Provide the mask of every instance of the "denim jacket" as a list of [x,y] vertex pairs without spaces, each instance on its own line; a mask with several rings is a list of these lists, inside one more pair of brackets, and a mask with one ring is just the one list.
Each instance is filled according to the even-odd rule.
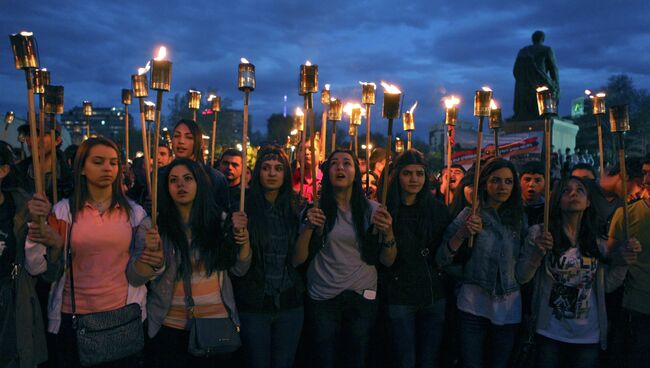
[[[463,267],[463,283],[476,284],[492,295],[504,295],[519,289],[520,285],[515,276],[515,268],[526,233],[525,223],[519,231],[514,231],[509,227],[503,224],[497,211],[492,208],[481,208],[480,211],[483,227],[482,231],[475,236],[474,245],[470,251],[471,255]],[[449,242],[469,215],[471,208],[465,208],[453,221],[448,227],[443,238],[443,242],[437,253],[438,266],[443,267],[451,264],[456,253],[450,252]]]

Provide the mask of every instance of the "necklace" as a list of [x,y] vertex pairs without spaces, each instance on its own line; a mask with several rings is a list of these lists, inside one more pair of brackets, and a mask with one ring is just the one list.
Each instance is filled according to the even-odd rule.
[[111,202],[111,198],[104,200],[100,201],[96,201],[89,198],[89,202],[93,208],[95,208],[100,214],[105,212],[108,208]]

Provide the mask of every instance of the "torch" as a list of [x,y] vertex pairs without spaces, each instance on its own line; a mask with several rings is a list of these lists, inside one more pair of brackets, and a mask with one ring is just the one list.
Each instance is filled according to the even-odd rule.
[[168,148],[169,148],[170,152],[173,152],[172,140],[171,135],[168,128],[166,127],[165,126],[162,130],[163,138],[164,141]]
[[500,157],[499,143],[498,138],[498,132],[502,125],[502,115],[501,108],[498,108],[495,101],[491,99],[490,105],[489,128],[493,129],[495,157]]
[[145,111],[145,103],[144,98],[148,96],[147,72],[149,71],[150,63],[149,61],[146,66],[146,67],[138,69],[138,74],[132,75],[132,89],[134,94],[139,100],[140,117],[141,123],[142,141],[144,161],[144,165],[146,173],[147,188],[150,194],[152,194],[151,171],[151,167],[149,147],[149,143],[147,137],[147,125]]
[[602,119],[606,112],[606,107],[605,100],[606,94],[603,92],[599,92],[594,96],[590,96],[592,100],[593,106],[593,113],[596,117],[596,122],[598,134],[599,159],[600,171],[600,175],[601,179],[603,178],[605,169],[604,164],[604,157],[603,136]]
[[124,106],[125,116],[125,162],[124,166],[126,170],[129,160],[129,106],[132,102],[132,89],[122,89],[122,102]]
[[385,157],[385,166],[383,176],[384,174],[382,189],[381,204],[385,206],[387,197],[390,161],[390,154],[392,147],[392,138],[393,120],[399,118],[401,97],[401,91],[394,85],[382,81],[381,84],[384,87],[382,114],[383,118],[388,119],[387,138]]
[[451,187],[450,178],[451,180],[452,148],[453,143],[452,141],[455,127],[457,123],[458,107],[460,101],[456,96],[452,96],[444,100],[445,106],[445,123],[447,127],[447,170],[446,174],[447,188],[445,201],[448,206],[450,205],[451,195]]
[[[369,162],[371,147],[370,140],[370,113],[371,105],[375,105],[376,93],[375,95],[376,88],[376,84],[371,82],[363,82],[359,82],[362,86],[362,102],[366,107],[366,142],[365,146],[366,158],[366,162]],[[366,196],[369,196],[370,176],[366,174]]]
[[197,115],[197,111],[200,107],[201,96],[201,92],[199,91],[194,90],[190,89],[188,92],[188,107],[192,112],[193,119],[196,123]]
[[398,155],[404,152],[404,145],[402,140],[398,137],[396,138],[395,147],[395,151]]
[[316,179],[317,175],[318,157],[316,157],[316,148],[313,103],[313,94],[318,92],[318,65],[312,65],[311,61],[306,61],[306,63],[300,66],[300,76],[299,95],[304,96],[304,107],[307,113],[308,117],[310,133],[310,147],[311,159],[312,161],[310,166],[311,170],[313,201],[314,208],[318,208],[317,188],[318,184]]
[[547,86],[543,86],[536,89],[537,102],[539,115],[544,118],[544,146],[545,153],[544,157],[545,165],[545,183],[544,194],[545,198],[544,209],[544,231],[547,232],[549,227],[550,203],[550,194],[551,178],[550,174],[551,162],[551,149],[553,116],[557,115],[557,102],[552,91]]
[[[490,113],[490,102],[492,98],[492,90],[488,87],[483,86],[482,89],[475,92],[474,105],[474,116],[479,117],[478,125],[477,142],[475,157],[475,164],[474,187],[472,198],[472,208],[471,215],[476,216],[479,205],[478,191],[481,165],[482,141],[483,125],[485,117],[489,117]],[[474,237],[472,235],[468,241],[468,247],[473,248]]]
[[412,141],[412,132],[415,128],[414,111],[417,106],[417,100],[414,105],[407,111],[402,114],[403,126],[404,130],[407,131],[407,145],[406,149],[409,150],[411,149]]
[[[43,148],[44,142],[45,117],[44,108],[45,103],[44,98],[45,86],[50,84],[50,72],[45,68],[40,69],[35,69],[33,72],[33,76],[34,94],[38,95],[39,101],[39,145]],[[45,150],[41,148],[39,151],[39,160],[42,165],[45,161]]]
[[155,116],[156,104],[150,101],[145,101],[145,117],[147,133],[148,152],[151,154],[151,159],[156,160],[157,156],[157,148],[158,142],[153,141],[151,136],[152,132],[152,126],[155,121]]
[[44,89],[44,112],[50,115],[51,123],[50,137],[52,142],[51,155],[52,190],[53,197],[52,198],[54,203],[58,202],[57,173],[56,133],[56,114],[63,114],[64,110],[64,87],[60,86],[46,85]]
[[246,59],[245,58],[241,58],[238,68],[238,87],[240,91],[244,92],[243,133],[242,131],[242,162],[243,168],[241,177],[240,192],[240,211],[244,211],[245,199],[247,157],[248,119],[249,95],[256,88],[255,71],[255,66]]
[[623,219],[624,241],[628,241],[629,231],[628,206],[627,179],[625,156],[625,150],[624,133],[630,130],[628,105],[610,106],[610,129],[612,133],[617,133],[619,145],[618,149],[619,157],[620,175],[622,182],[622,194],[624,215]]
[[326,157],[326,137],[327,127],[328,111],[330,103],[331,96],[330,95],[330,84],[325,84],[325,88],[321,92],[321,102],[323,106],[322,120],[321,124],[321,153],[324,161]]
[[342,112],[343,112],[341,100],[335,98],[331,98],[329,108],[328,114],[328,118],[332,123],[331,148],[331,152],[334,152],[336,149],[336,123],[342,119]]
[[216,144],[216,139],[217,113],[220,112],[221,106],[221,97],[216,95],[212,94],[208,96],[208,100],[211,104],[211,109],[213,113],[212,137],[211,142],[211,167],[214,167],[215,156]]
[[[167,51],[165,46],[161,46],[158,51],[158,55],[153,59],[151,71],[150,88],[157,91],[156,107],[155,112],[154,144],[157,147],[160,137],[161,112],[162,106],[163,92],[170,92],[172,65],[170,60],[165,60]],[[153,163],[154,165],[153,171],[152,188],[153,192],[152,197],[152,222],[153,226],[157,226],[158,170],[158,160],[154,157]],[[199,160],[202,158],[195,158]]]
[[15,115],[13,111],[8,111],[5,116],[4,123],[5,121],[5,125],[3,133],[3,140],[6,140],[7,131],[10,125],[12,125],[15,119]]
[[305,144],[306,138],[305,121],[305,117],[303,112],[300,108],[296,108],[295,112],[294,121],[294,125],[298,131],[300,136],[300,141],[303,146],[299,152],[300,178],[299,195],[301,199],[304,191],[303,184],[304,186],[305,170],[305,159],[306,149]]
[[[43,178],[39,158],[39,149],[37,137],[37,132],[34,101],[33,97],[34,91],[31,70],[39,67],[39,61],[37,47],[32,32],[22,32],[10,35],[10,40],[14,56],[14,60],[16,69],[23,69],[25,72],[27,89],[28,111],[28,120],[30,128],[30,135],[32,155],[32,162],[34,173],[35,189],[37,193],[44,194]],[[41,217],[38,222],[43,223],[43,219]]]
[[351,151],[353,146],[354,148],[355,155],[358,155],[358,128],[361,124],[361,119],[364,112],[360,104],[356,103],[347,103],[343,110],[350,118],[350,123],[348,131],[348,135],[350,136],[350,149]]
[[91,102],[89,101],[83,101],[83,114],[85,122],[86,128],[86,139],[90,138],[90,118],[93,114],[93,107]]

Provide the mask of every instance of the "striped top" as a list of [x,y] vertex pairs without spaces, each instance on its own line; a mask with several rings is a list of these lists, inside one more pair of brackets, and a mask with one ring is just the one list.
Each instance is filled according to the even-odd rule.
[[[194,316],[198,318],[228,318],[228,313],[222,301],[218,272],[214,272],[209,276],[207,276],[203,265],[192,262],[192,274],[191,281],[192,295],[195,304],[194,309]],[[163,322],[164,326],[172,328],[188,330],[190,317],[186,304],[184,287],[182,278],[175,282],[171,306]]]

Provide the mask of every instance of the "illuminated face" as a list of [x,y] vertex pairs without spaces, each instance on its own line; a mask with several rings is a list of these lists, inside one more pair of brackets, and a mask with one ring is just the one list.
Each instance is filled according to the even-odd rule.
[[194,137],[191,132],[189,128],[186,124],[181,124],[176,127],[172,140],[172,145],[175,156],[179,158],[185,158],[194,159],[193,155],[194,141]]
[[[41,146],[40,137],[37,141],[39,145],[39,150],[43,150],[43,152],[47,155],[51,154],[52,144],[51,135],[48,133],[43,136],[43,142]],[[29,135],[25,135],[25,142],[27,145],[31,153],[31,139]],[[58,137],[56,142],[60,142],[61,138],[59,137]]]
[[167,165],[173,160],[173,156],[172,156],[170,151],[167,147],[163,147],[159,146],[158,148],[157,146],[157,162],[159,167],[163,167]]
[[196,196],[197,190],[197,186],[196,181],[190,170],[185,165],[176,165],[170,171],[168,179],[168,189],[171,197],[175,204],[182,206],[192,204]]
[[535,203],[539,201],[544,191],[545,180],[543,175],[539,174],[526,173],[521,176],[520,183],[522,191],[522,195],[523,199],[526,203]]
[[269,191],[274,191],[278,190],[282,187],[284,180],[284,172],[285,168],[283,163],[277,160],[272,159],[264,161],[261,165],[260,176],[260,182],[263,188]]
[[509,168],[501,168],[489,175],[487,179],[487,186],[488,204],[493,207],[497,208],[504,203],[510,198],[514,184],[514,176],[512,172]]
[[366,179],[369,175],[369,189],[368,191],[369,197],[372,197],[374,193],[375,193],[377,189],[376,178],[372,175],[366,173],[362,175],[362,187],[365,193],[366,187]]
[[411,195],[415,195],[421,191],[424,185],[425,179],[425,168],[421,165],[412,164],[408,165],[401,169],[399,176],[399,183],[402,190],[404,194]]
[[[311,141],[307,140],[303,146],[302,143],[299,147],[299,153],[297,154],[301,155],[302,153],[301,154],[302,147],[306,147],[305,156],[305,166],[307,167],[311,167],[311,161],[312,163],[311,156]],[[316,157],[319,157],[320,154],[318,148],[318,144],[315,148]]]
[[90,150],[88,156],[84,162],[82,173],[86,178],[88,185],[100,188],[106,188],[111,186],[116,179],[118,174],[118,153],[111,147],[103,145],[95,145]]
[[237,155],[238,156],[224,156],[220,161],[219,165],[219,169],[225,176],[231,186],[239,185],[241,179],[242,169],[242,157]]
[[350,154],[343,152],[336,152],[330,159],[329,171],[330,181],[333,187],[344,189],[351,188],[354,182],[355,172],[354,160]]
[[577,180],[571,179],[563,189],[561,194],[560,205],[563,212],[583,212],[590,204],[587,194],[587,191],[583,184]]
[[[457,188],[460,183],[460,181],[464,178],[465,174],[461,169],[452,167],[450,173],[450,183],[451,183],[450,187],[452,191],[452,192]],[[446,174],[446,168],[444,168],[441,172],[441,176],[442,184],[446,186],[447,175]]]

